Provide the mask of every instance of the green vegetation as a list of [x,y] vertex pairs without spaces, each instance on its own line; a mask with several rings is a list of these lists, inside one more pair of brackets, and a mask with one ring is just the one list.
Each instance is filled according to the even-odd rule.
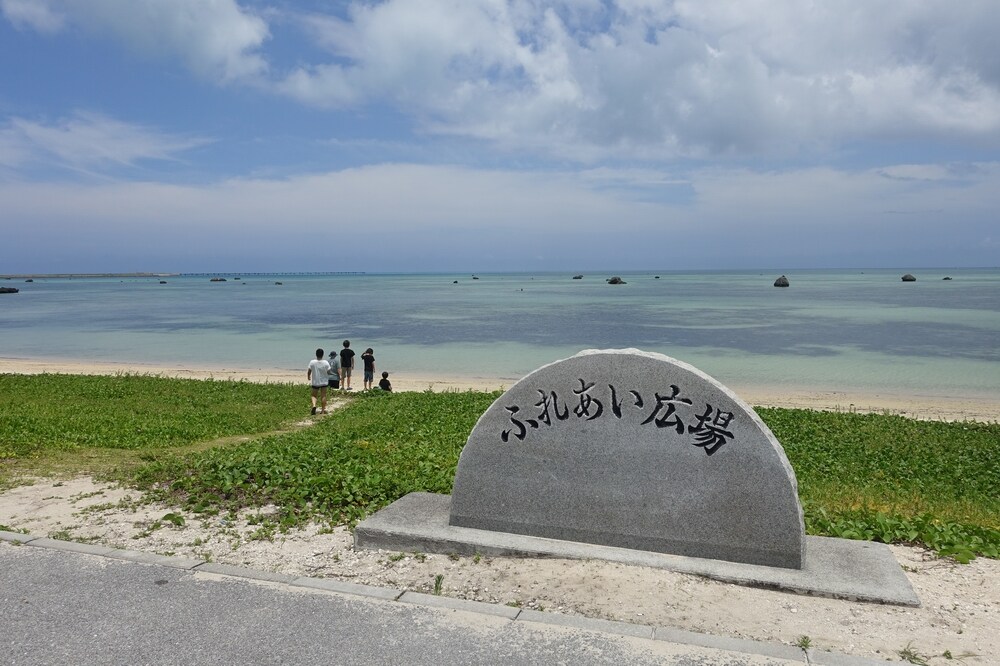
[[270,436],[235,447],[218,447],[196,454],[162,459],[137,470],[129,479],[161,497],[182,503],[196,512],[273,504],[279,508],[273,518],[286,528],[316,519],[337,523],[353,522],[412,491],[450,493],[460,451],[477,418],[495,400],[496,394],[471,393],[412,393],[390,394],[375,392],[354,398],[352,404],[309,428],[285,434]]
[[213,445],[221,438],[254,435],[281,427],[297,415],[307,415],[308,397],[301,386],[285,384],[256,384],[247,382],[186,380],[131,374],[108,376],[0,374],[0,462],[0,488],[9,485],[11,477],[19,473],[72,473],[78,471],[99,472],[137,459],[154,457],[155,451],[185,447],[200,448]]
[[815,412],[803,410],[763,409],[757,411],[782,443],[797,477],[808,533],[892,543],[920,543],[962,562],[978,555],[1000,557],[1000,429],[1000,424],[919,421],[891,415]]
[[[412,491],[450,492],[459,453],[476,421],[498,393],[370,393],[353,396],[349,405],[324,418],[309,419],[306,387],[140,377],[0,376],[0,469],[0,485],[14,483],[18,474],[89,473],[121,480],[193,512],[217,513],[273,505],[277,510],[260,515],[260,539],[315,519],[331,525],[354,521]],[[977,556],[1000,558],[1000,424],[927,422],[895,416],[761,408],[760,414],[782,443],[796,474],[809,533],[890,542],[923,544],[962,562]],[[295,427],[295,420],[315,423],[311,428]]]
[[912,647],[912,641],[903,648],[904,649],[897,650],[897,655],[904,661],[921,666],[929,666],[928,658],[920,654],[916,649]]

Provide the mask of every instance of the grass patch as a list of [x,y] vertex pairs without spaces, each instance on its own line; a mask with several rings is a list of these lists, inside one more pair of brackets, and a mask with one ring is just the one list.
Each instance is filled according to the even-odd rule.
[[[475,423],[499,393],[367,393],[352,397],[350,404],[307,428],[288,429],[290,420],[304,415],[309,401],[304,386],[168,379],[142,376],[97,377],[0,375],[0,454],[25,472],[49,470],[60,460],[78,473],[100,469],[157,497],[206,515],[275,506],[260,517],[260,538],[270,538],[274,532],[317,520],[333,525],[352,522],[412,491],[450,493],[459,454]],[[795,471],[809,534],[925,545],[963,562],[976,556],[1000,557],[1000,424],[917,421],[899,416],[760,408],[759,413],[781,442]],[[69,396],[59,405],[42,399],[54,386]]]
[[762,409],[757,411],[781,442],[796,474],[808,533],[891,543],[917,543],[928,547],[964,562],[977,555],[1000,557],[1000,462],[1000,424],[994,423],[919,421],[892,415],[816,412],[806,410]]
[[352,403],[313,427],[231,447],[221,447],[199,453],[163,459],[144,466],[131,476],[131,481],[169,501],[178,502],[197,512],[212,508],[225,510],[272,505],[279,507],[273,519],[286,529],[316,519],[334,524],[353,522],[412,491],[450,493],[459,454],[478,416],[491,404],[497,394],[472,393],[411,393],[389,394],[375,392],[357,397]]
[[251,435],[281,427],[296,416],[307,414],[308,390],[291,384],[256,384],[248,382],[180,379],[131,374],[113,376],[0,374],[0,486],[10,485],[18,473],[51,474],[106,471],[128,461],[155,457],[156,451],[201,446],[215,439]]

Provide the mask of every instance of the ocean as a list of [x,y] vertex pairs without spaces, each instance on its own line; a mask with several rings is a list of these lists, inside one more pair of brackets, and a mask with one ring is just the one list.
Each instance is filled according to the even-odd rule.
[[21,293],[0,295],[0,358],[144,363],[182,367],[274,368],[303,371],[317,347],[337,350],[346,338],[358,352],[373,347],[379,368],[396,374],[498,378],[510,383],[539,366],[589,348],[635,348],[667,354],[691,364],[729,385],[967,397],[1000,396],[1000,269],[925,269],[912,272],[918,281],[903,283],[901,270],[807,270],[786,272],[791,287],[774,288],[777,271],[619,272],[626,285],[607,285],[611,273],[586,272],[576,281],[572,273],[432,274],[326,274],[320,275],[218,274],[227,281],[210,281],[210,275],[127,278],[48,278],[0,280],[0,286],[17,286]]

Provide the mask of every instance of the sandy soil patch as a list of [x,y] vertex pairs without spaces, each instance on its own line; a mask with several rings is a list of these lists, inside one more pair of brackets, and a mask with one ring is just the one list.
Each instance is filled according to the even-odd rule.
[[206,519],[163,504],[141,504],[140,493],[84,478],[66,480],[42,479],[0,494],[0,524],[40,536],[52,536],[120,548],[186,556],[264,570],[432,592],[437,575],[443,575],[442,595],[636,623],[662,625],[713,634],[791,644],[808,635],[814,648],[894,661],[907,646],[933,663],[947,663],[947,654],[965,664],[1000,664],[1000,562],[981,558],[966,566],[939,559],[921,549],[893,546],[892,550],[921,599],[922,608],[882,606],[745,588],[662,570],[595,561],[465,557],[354,550],[350,533],[344,526],[326,532],[318,525],[270,537],[251,521],[254,512],[244,512],[237,521],[218,516]]

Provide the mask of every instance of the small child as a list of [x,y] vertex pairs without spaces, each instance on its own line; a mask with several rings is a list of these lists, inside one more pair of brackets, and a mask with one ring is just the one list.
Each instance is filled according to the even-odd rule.
[[354,350],[350,349],[350,340],[343,340],[343,348],[340,352],[340,362],[341,385],[344,390],[351,391],[351,377],[354,366],[354,358],[355,354]]
[[389,373],[384,371],[381,374],[381,379],[378,384],[379,388],[387,392],[391,392],[392,390],[391,384],[388,378]]
[[375,359],[373,349],[369,346],[361,356],[364,366],[363,370],[364,374],[363,378],[364,382],[364,390],[370,390],[372,386],[375,369]]

